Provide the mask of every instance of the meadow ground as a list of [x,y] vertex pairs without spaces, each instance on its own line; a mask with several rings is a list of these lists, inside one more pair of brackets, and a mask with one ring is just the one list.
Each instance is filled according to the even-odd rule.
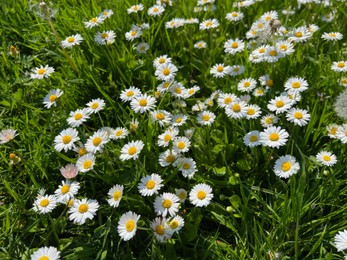
[[347,174],[346,169],[347,121],[347,3],[342,0],[252,0],[240,2],[229,0],[104,0],[15,1],[0,0],[0,179],[0,259],[310,259],[345,259],[344,252],[347,247]]

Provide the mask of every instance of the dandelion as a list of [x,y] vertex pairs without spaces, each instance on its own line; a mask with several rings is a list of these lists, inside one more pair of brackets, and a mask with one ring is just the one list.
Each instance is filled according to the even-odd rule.
[[230,72],[230,66],[226,66],[223,64],[217,64],[213,66],[210,70],[210,72],[213,76],[214,77],[219,78],[223,78],[226,74],[227,76]]
[[289,122],[293,122],[296,125],[303,126],[307,124],[310,119],[310,114],[305,110],[304,109],[292,108],[287,112],[286,117]]
[[194,48],[199,49],[203,49],[207,48],[207,43],[204,41],[199,41],[194,44]]
[[179,200],[178,196],[172,193],[164,193],[161,195],[157,196],[154,202],[154,209],[157,215],[163,215],[161,216],[165,217],[168,215],[173,216],[175,216],[178,211],[179,204]]
[[36,199],[33,205],[33,210],[41,214],[45,214],[50,212],[55,208],[57,204],[57,200],[55,196],[53,195],[51,195],[39,194]]
[[98,32],[97,32],[94,37],[95,42],[100,45],[109,45],[114,43],[115,41],[116,35],[113,30],[108,31]]
[[205,207],[210,204],[211,201],[214,196],[212,192],[212,188],[209,185],[201,183],[200,184],[196,184],[191,190],[189,193],[189,199],[192,204],[197,207]]
[[69,126],[73,127],[77,127],[84,123],[85,122],[90,118],[90,111],[92,111],[88,108],[84,108],[82,109],[78,109],[75,111],[70,112],[69,116],[67,119]]
[[74,34],[76,35],[72,35],[68,37],[64,40],[61,43],[62,47],[65,48],[71,48],[76,45],[81,45],[79,44],[83,41],[83,37],[79,34]]
[[87,152],[94,154],[97,152],[102,152],[104,144],[108,143],[109,141],[109,136],[107,131],[101,130],[96,131],[93,135],[89,137],[85,145]]
[[137,113],[143,113],[153,109],[155,107],[156,101],[154,97],[149,96],[146,94],[139,94],[138,96],[134,97],[131,101],[130,105],[134,112]]
[[59,97],[63,95],[64,92],[62,90],[58,89],[53,89],[44,97],[43,102],[44,106],[48,109],[52,106],[56,106],[56,102]]
[[340,231],[335,235],[334,240],[335,247],[336,247],[338,252],[343,251],[347,249],[347,230],[342,230],[344,231]]
[[30,256],[30,260],[59,260],[60,258],[60,253],[55,247],[51,247],[42,247],[37,250]]
[[62,181],[62,182],[61,186],[60,184],[57,190],[55,190],[55,195],[57,199],[57,202],[66,203],[71,199],[75,198],[74,197],[77,193],[80,187],[79,183],[77,182],[71,182],[68,180],[66,181]]
[[156,76],[158,80],[167,81],[175,80],[174,79],[178,70],[177,68],[174,64],[170,63],[166,63],[168,64],[162,64],[157,67],[155,72],[155,76]]
[[170,231],[170,229],[168,226],[166,218],[162,218],[158,217],[151,222],[150,226],[151,228],[154,232],[154,234],[157,240],[161,242],[165,242],[169,239],[171,238],[172,234]]
[[219,23],[217,19],[209,19],[204,21],[199,24],[199,29],[201,30],[205,30],[218,27],[219,25]]
[[77,167],[80,172],[86,172],[92,170],[95,164],[95,156],[91,154],[87,154],[82,156],[77,160],[76,165]]
[[126,241],[127,241],[134,237],[136,233],[137,227],[137,223],[140,218],[140,215],[137,215],[137,214],[130,211],[126,213],[125,213],[121,216],[119,222],[118,220],[118,225],[117,230],[118,228],[118,233],[123,240]]
[[136,51],[139,53],[145,54],[149,48],[149,45],[145,42],[140,42],[142,43],[138,43],[136,46]]
[[99,17],[94,17],[89,20],[88,22],[84,22],[85,27],[90,29],[103,23],[105,19],[104,17],[98,16]]
[[73,164],[67,164],[66,166],[62,167],[61,167],[60,171],[62,176],[67,179],[72,179],[76,177],[79,171],[78,170],[77,166]]
[[39,79],[48,78],[52,72],[53,73],[55,71],[54,68],[47,65],[46,66],[36,67],[36,68],[31,70],[30,77],[33,79]]
[[123,102],[131,101],[134,98],[138,96],[142,92],[136,87],[132,86],[126,89],[121,92],[120,98],[122,101]]
[[285,145],[289,136],[288,132],[280,127],[270,126],[262,132],[260,132],[260,142],[262,145],[274,148],[278,148],[281,146]]
[[109,190],[108,195],[109,196],[108,201],[107,199],[109,205],[115,208],[118,207],[121,200],[123,196],[123,192],[124,186],[122,185],[116,184],[118,185],[115,185]]
[[347,90],[345,90],[339,95],[334,103],[334,109],[337,115],[338,116],[343,119],[346,120],[347,120],[347,110],[346,106],[347,102]]
[[134,5],[127,9],[127,13],[129,14],[134,13],[136,13],[140,11],[144,10],[144,8],[143,4],[136,4],[138,5]]
[[14,139],[18,134],[16,132],[18,131],[14,129],[3,129],[5,130],[1,130],[0,135],[0,144],[4,144]]
[[148,10],[148,15],[151,16],[161,16],[161,15],[165,10],[165,8],[161,5],[155,5],[151,7]]
[[141,195],[144,196],[151,196],[158,193],[159,190],[164,186],[162,183],[163,181],[159,174],[155,174],[153,173],[153,174],[142,177],[139,184],[138,185],[138,189]]
[[59,152],[61,152],[63,150],[66,152],[75,148],[75,144],[73,144],[79,140],[77,129],[69,128],[64,130],[59,134],[59,135],[55,137],[54,142],[54,148]]
[[140,153],[144,146],[144,143],[140,140],[136,140],[138,141],[132,141],[122,147],[121,152],[120,158],[122,161],[131,159],[136,160],[139,156]]
[[317,161],[321,163],[326,166],[333,166],[337,161],[336,156],[330,152],[324,151],[320,151],[316,156]]
[[290,155],[281,156],[281,157],[275,161],[274,171],[277,176],[281,178],[288,178],[294,174],[296,174],[300,168],[299,164],[296,161],[295,157],[294,157]]
[[88,199],[86,198],[80,199],[82,200],[74,199],[72,207],[68,210],[69,216],[69,220],[70,220],[77,224],[81,225],[85,223],[87,219],[93,219],[99,207],[99,203],[95,200]]
[[203,111],[198,114],[197,119],[198,123],[202,125],[207,125],[207,126],[211,125],[214,121],[216,117],[216,116],[213,112],[207,111]]
[[183,153],[189,151],[189,148],[191,144],[190,140],[187,137],[181,136],[177,137],[175,137],[173,141],[173,149],[178,153],[182,152]]
[[92,100],[86,104],[89,113],[96,113],[102,110],[105,106],[105,101],[103,99],[97,98]]

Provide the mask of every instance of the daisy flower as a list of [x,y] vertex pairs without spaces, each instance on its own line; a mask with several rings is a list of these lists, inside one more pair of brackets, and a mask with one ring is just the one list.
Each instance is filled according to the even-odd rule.
[[193,47],[197,49],[205,49],[207,47],[207,43],[204,41],[199,41],[195,43]]
[[258,79],[261,85],[267,87],[267,88],[271,88],[274,84],[273,81],[268,74],[267,74],[260,76]]
[[79,141],[75,147],[74,150],[77,154],[78,157],[80,157],[87,154],[88,153],[83,143]]
[[304,109],[292,108],[287,112],[286,117],[289,122],[293,122],[296,125],[302,126],[307,125],[309,120],[310,120],[310,114],[305,110]]
[[333,166],[337,161],[336,156],[330,152],[324,151],[320,151],[316,156],[317,161],[321,163],[326,166]]
[[194,175],[196,171],[197,173],[196,163],[192,158],[188,158],[182,157],[178,159],[177,159],[174,164],[177,166],[178,166],[179,171],[181,172],[183,176],[189,179],[191,179]]
[[285,54],[276,46],[270,46],[266,51],[263,57],[264,60],[271,63],[277,62],[279,59],[285,57]]
[[132,141],[122,147],[121,152],[120,158],[122,161],[132,159],[134,160],[138,158],[140,153],[144,146],[144,143],[140,140],[136,140],[138,141]]
[[312,36],[311,32],[309,32],[306,26],[302,26],[297,28],[296,28],[289,32],[288,33],[288,40],[292,42],[296,42],[301,43],[306,41]]
[[289,136],[288,132],[280,127],[270,126],[262,132],[260,132],[260,143],[265,146],[276,148],[278,148],[281,146],[285,145]]
[[196,85],[195,85],[192,87],[187,89],[188,98],[189,97],[190,97],[197,93],[200,89],[200,87]]
[[94,154],[97,152],[102,152],[104,144],[108,143],[109,141],[109,136],[107,131],[101,130],[96,131],[93,135],[89,137],[85,145],[87,152]]
[[178,71],[177,67],[173,64],[172,63],[168,63],[166,64],[162,64],[157,67],[155,72],[155,76],[156,76],[158,80],[165,81],[169,81],[174,80],[177,71]]
[[278,114],[285,112],[289,110],[293,104],[293,99],[292,101],[289,97],[282,95],[280,95],[269,101],[269,103],[267,106],[269,110]]
[[344,231],[340,231],[335,235],[334,240],[334,244],[337,249],[338,252],[343,251],[347,249],[347,230],[342,230]]
[[17,133],[16,134],[17,130],[11,129],[3,129],[5,130],[1,130],[0,135],[0,144],[4,144],[10,141],[15,138],[18,134]]
[[98,99],[94,99],[87,103],[86,105],[88,109],[89,113],[96,113],[102,110],[105,106],[105,101],[103,99],[97,98]]
[[216,116],[213,112],[207,111],[203,111],[198,114],[197,119],[198,123],[202,125],[211,125],[214,121],[216,117]]
[[75,34],[75,35],[70,36],[65,39],[66,40],[61,41],[62,47],[65,48],[71,48],[76,45],[81,45],[79,44],[83,41],[83,37],[79,34]]
[[347,87],[347,78],[345,77],[341,77],[338,81],[339,84],[344,87]]
[[62,181],[62,183],[55,192],[55,195],[57,199],[57,202],[63,203],[67,203],[70,199],[73,199],[76,194],[77,194],[80,187],[79,183],[77,182],[71,182],[68,180],[66,181]]
[[254,89],[252,93],[255,97],[257,97],[264,96],[265,94],[268,90],[263,88],[264,87],[258,87]]
[[139,191],[142,196],[151,196],[158,193],[159,190],[164,186],[162,183],[163,181],[160,175],[153,173],[153,174],[142,177],[139,184],[138,185],[138,189]]
[[88,22],[84,22],[85,27],[90,29],[91,28],[96,27],[94,26],[98,26],[98,25],[103,23],[105,19],[104,17],[99,16],[97,17],[91,18]]
[[70,112],[69,116],[67,119],[69,126],[73,127],[77,127],[84,123],[85,122],[90,118],[90,111],[92,111],[88,108],[84,108],[82,109],[78,109],[75,111]]
[[54,142],[54,148],[59,152],[61,152],[63,150],[66,152],[75,148],[75,144],[74,143],[80,140],[78,136],[78,133],[76,129],[72,128],[68,128],[68,129],[63,130],[59,135],[55,137]]
[[245,117],[247,114],[247,103],[239,99],[231,103],[227,106],[225,108],[225,112],[227,115],[227,116],[235,119],[239,119]]
[[264,13],[260,18],[260,20],[266,22],[271,22],[269,21],[274,20],[278,19],[278,15],[277,11],[271,11]]
[[41,214],[45,214],[50,212],[55,208],[57,204],[57,200],[55,196],[53,195],[43,195],[39,194],[36,199],[33,205],[33,209],[35,212],[39,212]]
[[117,230],[118,228],[118,233],[123,240],[126,241],[127,241],[134,237],[137,229],[137,223],[140,218],[140,215],[137,215],[137,214],[130,211],[126,213],[125,213],[121,216],[119,222],[118,220],[118,225]]
[[255,79],[251,78],[247,78],[242,80],[238,83],[238,90],[242,92],[250,92],[255,88],[257,83]]
[[340,61],[336,62],[333,62],[332,66],[331,64],[331,69],[336,72],[347,72],[347,61]]
[[172,233],[169,227],[168,226],[166,218],[157,217],[151,222],[150,226],[154,233],[154,235],[158,241],[163,242],[167,242],[167,240],[171,238],[172,234]]
[[336,133],[336,138],[340,140],[343,143],[347,143],[347,124],[342,124],[344,125],[339,126]]
[[182,83],[178,82],[174,82],[171,86],[170,91],[173,96],[180,99],[184,99],[188,98],[188,95],[187,90],[183,85]]
[[177,127],[177,126],[181,126],[185,124],[189,118],[189,117],[185,115],[180,113],[181,114],[174,114],[172,117],[172,126]]
[[30,77],[33,79],[39,79],[48,78],[52,72],[53,73],[55,71],[54,68],[47,65],[46,66],[36,67],[36,68],[31,70]]
[[244,136],[243,141],[245,145],[250,147],[253,148],[253,147],[261,145],[260,140],[260,132],[255,130],[248,133]]
[[284,40],[285,41],[280,41],[276,42],[276,48],[286,56],[287,55],[291,55],[295,50],[294,51],[294,46],[290,41]]
[[246,118],[247,119],[254,119],[258,118],[261,114],[261,108],[257,105],[249,105],[245,108],[247,109]]
[[210,204],[211,201],[214,196],[212,192],[212,188],[209,185],[201,183],[200,184],[196,184],[191,190],[189,193],[189,200],[194,206],[199,207],[204,207]]
[[147,12],[149,16],[161,16],[161,15],[165,10],[165,8],[161,5],[155,5],[151,7],[147,10],[149,11]]
[[261,125],[265,128],[272,126],[278,122],[278,117],[276,117],[276,116],[272,114],[268,114],[268,115],[262,117],[261,120]]
[[220,108],[224,108],[226,107],[233,102],[235,102],[239,100],[239,99],[235,94],[229,93],[221,93],[218,97],[217,101],[218,105]]
[[10,153],[9,156],[9,163],[10,165],[14,165],[20,162],[21,160],[21,158],[14,153]]
[[141,94],[141,92],[139,88],[132,86],[122,91],[120,95],[120,99],[124,102],[130,101],[137,96]]
[[334,139],[337,138],[336,135],[337,131],[339,127],[339,125],[335,124],[329,124],[326,128],[327,132],[328,130],[328,135],[329,137]]
[[55,247],[51,247],[42,247],[37,250],[30,256],[30,260],[59,260],[60,258],[60,253]]
[[237,38],[235,40],[231,39],[225,42],[224,45],[224,51],[225,53],[234,55],[239,52],[241,52],[243,51],[245,47],[245,43],[241,40]]
[[53,89],[44,97],[43,102],[44,106],[48,109],[52,106],[56,106],[56,102],[59,97],[63,95],[64,92],[62,90],[58,89]]
[[337,41],[342,39],[343,38],[343,34],[342,34],[338,32],[333,32],[327,33],[325,31],[321,37],[323,39],[324,39],[328,41]]
[[153,64],[153,65],[156,69],[159,65],[164,64],[171,63],[172,61],[170,57],[167,56],[169,55],[162,55],[154,59]]
[[138,129],[139,125],[139,123],[138,119],[134,118],[130,121],[129,125],[130,131],[134,132]]
[[109,205],[115,208],[118,207],[121,200],[123,196],[123,192],[124,186],[122,185],[116,184],[118,185],[115,185],[109,190],[108,195],[109,196],[108,201],[107,199]]
[[113,139],[117,140],[120,139],[124,139],[125,137],[129,135],[129,131],[126,128],[122,127],[117,127],[109,137],[111,138],[109,139]]
[[175,137],[173,141],[173,150],[174,150],[178,153],[182,152],[183,153],[189,151],[189,148],[191,144],[190,140],[186,137],[182,136],[177,136],[179,137]]
[[139,94],[138,96],[134,97],[131,101],[130,105],[132,109],[135,113],[141,113],[141,114],[154,108],[155,108],[156,101],[155,98],[146,94]]
[[115,13],[110,9],[106,9],[102,11],[98,16],[99,16],[105,19],[110,17]]
[[95,42],[100,45],[109,45],[114,43],[115,41],[116,35],[113,30],[108,31],[98,32],[97,32],[94,37]]
[[201,30],[205,30],[218,27],[219,25],[219,23],[217,19],[209,19],[204,21],[199,24],[199,29]]
[[281,156],[281,157],[275,161],[274,171],[277,176],[281,178],[288,178],[294,174],[296,174],[300,168],[300,166],[298,162],[297,164],[295,157],[294,157],[290,155]]
[[222,78],[230,73],[230,66],[226,66],[223,64],[215,64],[210,70],[210,74],[214,75],[212,76],[218,78]]
[[295,77],[291,77],[286,81],[284,86],[286,91],[302,92],[308,89],[308,85],[309,86],[307,82],[304,78]]
[[159,164],[163,167],[169,166],[170,165],[174,163],[178,157],[178,153],[172,150],[171,152],[169,148],[168,150],[167,150],[159,155]]
[[145,42],[140,42],[142,43],[138,43],[136,46],[136,50],[138,54],[139,53],[145,54],[149,48],[149,45]]
[[68,179],[72,179],[76,177],[79,171],[78,170],[77,166],[73,164],[67,164],[67,165],[60,168],[61,175],[65,178]]
[[83,200],[74,199],[72,207],[69,209],[68,213],[70,214],[69,216],[69,220],[70,220],[77,224],[81,225],[85,223],[87,219],[93,219],[99,207],[99,203],[95,200],[91,200],[86,198],[81,199]]
[[175,127],[170,127],[163,133],[158,136],[158,146],[165,147],[167,147],[172,140],[178,135],[178,129],[174,128]]
[[173,233],[177,233],[181,230],[184,225],[184,219],[180,216],[177,215],[175,216],[169,220],[168,221],[167,223],[170,229],[170,232]]
[[166,218],[167,215],[174,216],[175,216],[178,211],[179,205],[179,200],[178,196],[172,193],[164,193],[161,195],[157,196],[154,202],[154,209],[157,215],[161,215]]
[[140,11],[144,10],[144,8],[143,4],[136,4],[138,5],[134,5],[127,9],[127,13],[129,14],[134,13],[136,13]]
[[244,18],[244,14],[242,12],[238,12],[234,11],[235,12],[231,12],[226,14],[226,18],[228,21],[235,22],[240,21]]
[[126,40],[130,41],[134,41],[132,40],[139,38],[142,34],[142,30],[136,29],[134,29],[130,31],[125,33],[125,36]]
[[179,198],[181,203],[184,203],[187,198],[187,194],[188,194],[186,190],[184,189],[175,189],[175,193]]
[[86,172],[93,169],[93,168],[95,164],[95,156],[92,154],[87,154],[82,156],[77,160],[76,165],[77,167],[80,172]]
[[171,121],[171,116],[172,116],[168,111],[162,110],[158,110],[156,111],[151,111],[151,116],[153,123],[154,121],[158,122],[159,125],[163,127],[165,125],[170,123]]

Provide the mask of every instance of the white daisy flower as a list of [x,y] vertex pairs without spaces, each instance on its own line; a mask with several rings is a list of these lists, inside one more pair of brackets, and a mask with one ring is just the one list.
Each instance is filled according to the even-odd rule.
[[126,40],[130,41],[134,41],[133,40],[138,38],[141,37],[142,33],[142,30],[136,29],[134,29],[130,31],[125,33],[125,36]]
[[347,249],[347,230],[342,230],[344,231],[340,231],[335,235],[334,240],[334,244],[337,249],[338,252],[343,251]]
[[294,102],[288,96],[280,95],[269,101],[269,103],[267,106],[269,110],[278,114],[288,111],[290,109]]
[[33,205],[33,210],[41,214],[45,214],[50,212],[55,208],[57,204],[57,200],[55,196],[53,195],[43,195],[39,194],[36,199]]
[[218,105],[220,108],[224,108],[226,107],[233,102],[238,101],[239,99],[235,94],[229,93],[221,93],[218,97],[217,101]]
[[216,115],[212,112],[206,110],[201,112],[200,112],[197,117],[197,122],[202,125],[207,125],[207,126],[211,125],[214,121],[216,117]]
[[186,137],[182,136],[177,136],[179,137],[175,137],[173,141],[173,150],[177,152],[178,153],[184,153],[188,151],[191,144],[190,140]]
[[282,40],[284,41],[280,41],[276,42],[276,48],[286,56],[286,55],[290,55],[295,51],[294,46],[291,42],[287,40]]
[[92,100],[86,104],[87,107],[89,112],[92,113],[96,113],[102,110],[105,106],[105,101],[103,99],[97,98]]
[[225,66],[225,65],[221,63],[213,66],[210,70],[210,74],[214,75],[212,76],[218,78],[222,78],[230,73],[230,66]]
[[307,125],[309,120],[310,120],[310,115],[306,110],[297,108],[292,108],[287,112],[286,117],[289,122],[293,122],[296,125],[302,126]]
[[18,134],[17,133],[16,134],[17,130],[11,129],[4,129],[0,131],[0,144],[4,144],[10,141],[15,138]]
[[255,130],[246,134],[243,139],[244,144],[252,148],[256,146],[257,146],[261,145],[260,140],[260,132]]
[[163,181],[160,175],[153,173],[153,174],[142,177],[139,184],[138,185],[138,189],[141,195],[144,196],[151,196],[158,193],[159,190],[164,186],[162,183]]
[[242,80],[238,83],[238,90],[242,92],[250,92],[255,88],[257,83],[255,79],[251,78],[247,78]]
[[281,58],[285,57],[285,54],[276,46],[270,46],[266,51],[263,57],[263,59],[267,62],[273,63],[278,61]]
[[205,30],[218,27],[219,25],[219,23],[217,19],[207,19],[209,20],[205,20],[199,24],[199,29],[201,30]]
[[117,128],[113,130],[113,132],[109,135],[110,139],[114,139],[116,140],[120,139],[124,139],[125,137],[129,135],[129,132],[126,128],[122,127],[117,127]]
[[116,184],[118,185],[114,185],[109,191],[108,194],[109,198],[107,200],[109,205],[115,208],[116,207],[118,207],[121,200],[123,196],[123,192],[124,186],[122,185]]
[[120,99],[124,102],[130,101],[136,97],[141,94],[141,92],[139,88],[132,86],[126,89],[121,92]]
[[331,69],[336,72],[347,72],[347,61],[340,61],[336,62],[333,62],[332,66],[331,64]]
[[199,41],[195,43],[193,47],[197,49],[203,49],[207,48],[207,43],[204,41]]
[[240,21],[244,18],[244,14],[241,12],[233,11],[235,12],[231,12],[226,14],[226,18],[228,21],[235,22]]
[[347,143],[347,124],[342,124],[344,125],[339,126],[336,133],[336,138],[340,140],[343,143]]
[[96,27],[94,26],[98,26],[98,25],[103,23],[105,19],[104,17],[98,16],[99,17],[94,17],[89,20],[88,22],[84,22],[85,27],[90,29],[91,28]]
[[294,28],[292,31],[288,32],[287,37],[288,35],[288,40],[292,42],[296,42],[301,43],[307,41],[310,37],[311,39],[312,34],[307,28],[306,26],[300,26],[302,27]]
[[326,130],[328,131],[328,136],[331,138],[335,139],[337,138],[336,134],[339,127],[339,125],[335,124],[328,124],[330,125],[326,126]]
[[161,216],[165,217],[168,215],[173,216],[175,216],[178,211],[179,205],[179,200],[178,196],[172,193],[163,193],[163,194],[156,197],[154,204],[154,209],[157,215],[163,215]]
[[72,128],[68,128],[68,129],[63,130],[59,135],[55,137],[54,142],[54,148],[59,152],[61,152],[63,150],[66,152],[75,148],[75,144],[74,143],[80,140],[77,130]]
[[78,109],[75,111],[71,111],[68,118],[67,119],[68,124],[72,127],[77,127],[84,123],[85,122],[90,118],[90,109],[86,108],[82,108],[84,109]]
[[172,141],[178,134],[179,133],[177,128],[171,127],[170,127],[163,133],[158,136],[158,146],[165,147],[167,147],[169,145],[170,141]]
[[165,10],[165,8],[161,5],[155,5],[153,6],[149,8],[148,7],[148,12],[147,12],[149,16],[161,16],[161,15]]
[[239,52],[241,52],[243,51],[245,47],[245,43],[241,40],[237,38],[234,40],[235,39],[230,39],[224,43],[224,51],[225,53],[234,55]]
[[145,42],[140,42],[142,43],[138,43],[136,46],[136,49],[137,53],[145,54],[148,50],[149,48],[149,44]]
[[80,200],[74,199],[72,207],[68,210],[69,216],[69,220],[70,220],[77,224],[81,225],[85,223],[87,219],[93,219],[99,207],[99,203],[95,200],[91,200],[86,198],[84,198]]
[[294,174],[296,174],[300,168],[300,166],[298,162],[297,164],[295,157],[294,157],[290,155],[281,156],[281,157],[275,161],[274,171],[277,176],[281,178],[288,178]]
[[187,89],[188,98],[189,97],[190,97],[197,93],[200,89],[200,87],[196,85],[195,85],[192,87]]
[[163,242],[167,242],[167,240],[171,238],[172,234],[172,233],[169,227],[168,226],[166,218],[157,217],[151,222],[150,226],[154,233],[154,235],[158,241]]
[[51,246],[49,247],[42,247],[37,250],[30,256],[30,260],[60,260],[60,253],[55,247],[51,247]]
[[135,113],[144,113],[155,108],[156,101],[155,98],[146,94],[139,94],[139,95],[135,97],[131,100],[130,105],[132,109]]
[[62,90],[58,89],[53,89],[44,97],[43,102],[44,106],[48,109],[52,106],[56,106],[56,102],[59,97],[63,95],[64,92]]
[[165,81],[169,81],[174,80],[177,71],[178,71],[177,67],[173,64],[172,63],[168,63],[166,64],[162,64],[157,67],[155,72],[155,76],[156,76],[158,80]]
[[165,125],[171,123],[171,119],[172,115],[168,111],[162,110],[158,110],[156,111],[151,111],[151,117],[153,122],[157,121],[159,125],[163,127]]
[[111,17],[114,13],[111,9],[106,9],[102,11],[98,16],[102,17],[104,19]]
[[94,154],[97,152],[102,152],[104,144],[108,143],[109,141],[109,136],[107,131],[101,130],[96,131],[93,135],[89,137],[85,145],[87,152]]
[[209,185],[201,183],[200,184],[196,184],[191,190],[189,193],[189,200],[194,206],[199,207],[204,207],[210,204],[211,201],[214,196],[212,192],[212,188]]
[[337,41],[342,39],[343,38],[343,34],[342,34],[338,32],[333,32],[327,33],[325,31],[321,37],[323,39],[324,39],[328,41]]
[[286,81],[284,86],[286,91],[302,92],[308,89],[308,85],[309,86],[307,82],[304,78],[295,77],[291,77]]
[[289,136],[288,132],[280,127],[270,126],[262,132],[260,132],[260,143],[264,146],[272,147],[274,148],[278,148],[281,146],[285,145]]
[[95,42],[100,45],[109,45],[114,43],[115,41],[116,35],[114,31],[112,30],[109,31],[97,32],[94,37]]
[[131,159],[136,160],[139,156],[140,153],[144,146],[144,143],[140,140],[136,140],[138,141],[132,141],[122,147],[121,152],[120,158],[122,161]]
[[80,187],[79,183],[77,182],[71,182],[68,180],[66,181],[62,181],[62,183],[55,192],[55,195],[57,199],[57,202],[64,203],[66,204],[70,199],[73,199],[76,194],[77,194]]
[[61,41],[62,47],[65,48],[71,48],[76,45],[81,45],[79,44],[83,41],[83,37],[79,34],[74,34],[76,35],[72,35],[66,38],[65,40]]
[[77,167],[80,172],[86,172],[92,170],[95,164],[95,156],[92,154],[87,154],[82,156],[77,160],[76,165]]
[[336,155],[332,154],[331,152],[325,151],[320,151],[316,156],[317,161],[321,163],[326,166],[333,166],[337,161]]
[[250,104],[252,105],[247,105],[246,110],[247,108],[246,119],[255,119],[259,117],[260,115],[261,117],[261,109],[258,105],[254,105]]
[[235,119],[239,119],[245,117],[247,114],[247,103],[239,99],[234,101],[227,106],[225,108],[225,112],[227,115],[227,116]]
[[172,233],[177,233],[181,230],[184,225],[185,222],[184,219],[180,216],[177,215],[167,221],[168,226],[169,226],[171,234]]
[[40,79],[47,78],[51,75],[50,74],[54,72],[55,70],[54,68],[47,65],[46,66],[36,67],[36,68],[31,70],[30,77],[33,79]]
[[154,58],[153,65],[156,69],[159,65],[170,63],[172,63],[172,59],[169,57],[167,56],[169,55],[162,55],[160,56],[155,59]]
[[191,158],[189,158],[181,157],[175,161],[174,165],[177,166],[179,171],[181,172],[183,176],[189,179],[191,179],[198,170],[197,170],[196,166],[196,162]]
[[273,114],[269,114],[267,115],[262,117],[261,120],[261,125],[265,128],[272,126],[278,122],[278,118],[274,115]]
[[143,4],[136,4],[138,5],[134,5],[127,9],[127,13],[129,14],[134,13],[136,13],[140,11],[144,10],[144,8]]
[[118,228],[118,233],[123,240],[126,241],[127,241],[134,237],[137,229],[137,223],[140,218],[140,215],[137,215],[137,214],[130,211],[126,213],[125,213],[121,216],[119,222],[118,220],[118,225],[117,230]]
[[175,162],[178,157],[178,153],[172,150],[169,149],[159,155],[159,164],[163,167],[165,167],[171,165]]

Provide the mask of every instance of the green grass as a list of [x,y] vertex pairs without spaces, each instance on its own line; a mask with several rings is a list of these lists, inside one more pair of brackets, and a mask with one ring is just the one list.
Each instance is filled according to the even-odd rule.
[[[0,88],[0,129],[15,128],[19,134],[12,141],[0,145],[0,259],[26,259],[41,246],[55,246],[61,253],[62,259],[322,259],[343,259],[343,253],[337,251],[333,242],[337,232],[347,227],[346,144],[328,137],[326,127],[333,123],[341,125],[346,121],[337,117],[333,107],[335,99],[344,88],[337,81],[347,74],[331,71],[332,62],[346,60],[346,3],[332,0],[332,6],[326,8],[318,4],[298,6],[296,1],[262,1],[241,10],[246,15],[242,22],[234,23],[225,20],[226,13],[238,10],[231,5],[235,1],[216,0],[216,11],[193,12],[197,1],[177,0],[159,17],[148,17],[147,10],[155,1],[143,0],[145,10],[138,14],[127,14],[127,9],[136,2],[122,0],[114,1],[51,1],[50,6],[58,12],[50,19],[43,19],[38,12],[37,2],[0,0]],[[300,127],[288,122],[284,114],[278,114],[278,124],[290,134],[286,145],[278,149],[261,146],[250,148],[244,145],[243,136],[253,130],[263,130],[259,119],[230,119],[216,103],[206,108],[217,116],[211,127],[198,125],[192,106],[198,101],[204,102],[215,90],[242,95],[237,89],[238,81],[248,77],[256,79],[267,73],[275,84],[263,97],[252,97],[250,103],[260,105],[263,116],[271,112],[266,108],[269,101],[284,91],[284,84],[289,77],[304,77],[310,85],[295,106],[309,111],[311,117],[308,125]],[[44,188],[47,194],[53,194],[64,179],[60,173],[60,168],[77,160],[75,152],[57,152],[54,148],[54,138],[64,129],[68,128],[67,120],[70,112],[84,107],[91,99],[104,98],[107,107],[77,128],[81,140],[84,144],[90,135],[104,126],[129,128],[132,119],[137,118],[140,126],[125,139],[107,142],[102,153],[98,153],[94,170],[76,176],[81,187],[75,198],[88,198],[97,200],[100,206],[95,217],[82,225],[77,225],[68,219],[68,207],[60,205],[49,214],[38,214],[32,208],[40,188]],[[184,178],[176,166],[161,167],[157,159],[166,149],[157,145],[158,136],[166,129],[151,121],[150,113],[138,114],[119,98],[121,91],[131,86],[139,87],[142,92],[153,96],[159,83],[154,74],[153,59],[166,53],[178,68],[176,79],[186,87],[200,86],[200,90],[186,101],[188,107],[174,107],[175,98],[169,93],[163,94],[157,101],[157,108],[190,116],[188,123],[178,128],[181,136],[189,128],[195,129],[190,150],[185,156],[194,159],[198,170],[192,179]],[[296,52],[276,62],[254,64],[248,60],[251,49],[232,56],[224,53],[224,42],[232,38],[243,39],[254,21],[269,10],[278,10],[281,23],[289,30],[303,25],[314,24],[320,27],[307,42],[294,44]],[[183,229],[164,244],[155,239],[149,223],[157,217],[153,209],[155,196],[145,197],[140,195],[137,186],[142,177],[152,173],[161,174],[164,186],[158,194],[184,188],[189,192],[195,184],[206,183],[212,187],[214,196],[210,204],[202,208],[194,207],[188,200],[180,205],[179,214],[186,221]],[[135,237],[127,242],[121,240],[117,230],[119,218],[129,210],[141,215]],[[281,179],[274,174],[273,168],[276,160],[286,154],[294,156],[300,165],[300,170],[288,179]],[[200,22],[210,18],[217,18],[221,26],[205,31],[200,30],[197,23],[175,29],[166,29],[164,24],[174,18],[192,18],[198,18]],[[209,70],[217,63],[245,66],[246,72],[236,77],[213,78]],[[119,157],[123,146],[132,140],[142,140],[145,146],[137,160],[120,161]],[[124,184],[124,195],[118,208],[113,209],[107,202],[108,190],[115,184]],[[112,29],[117,35],[114,45],[98,46],[94,41],[95,32]],[[149,22],[150,30],[144,30],[141,38],[129,43],[124,36],[131,28],[131,24]],[[114,14],[98,27],[88,29],[82,24],[106,9],[113,9]],[[339,161],[332,167],[321,166],[314,157],[322,150],[332,151]],[[49,91],[57,87],[65,92],[51,109],[45,109],[42,100]],[[31,79],[29,73],[32,68],[48,65],[56,69],[48,79]],[[81,44],[70,49],[62,49],[60,41],[78,32],[84,39]],[[324,32],[341,32],[345,38],[338,42],[328,42],[320,38]],[[151,47],[146,54],[137,54],[134,44],[145,41]],[[335,19],[331,22],[323,22],[319,17],[335,10]],[[9,153],[14,153],[22,159],[18,164],[10,165]],[[207,41],[207,49],[197,49],[192,46],[199,40]],[[10,45],[20,50],[18,55],[8,55]],[[290,8],[295,11],[295,15],[287,16],[280,11]]]

